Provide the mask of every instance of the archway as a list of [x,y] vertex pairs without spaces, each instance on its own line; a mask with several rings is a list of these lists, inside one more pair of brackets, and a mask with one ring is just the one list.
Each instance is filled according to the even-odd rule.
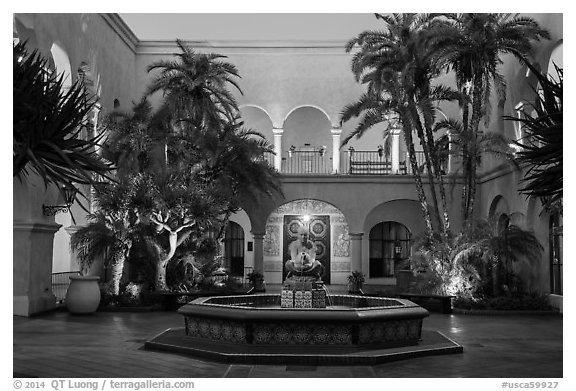
[[284,274],[284,262],[289,259],[287,247],[295,238],[299,227],[303,226],[309,230],[311,239],[316,247],[316,259],[322,263],[326,270],[323,280],[328,284],[345,284],[350,270],[351,257],[348,224],[346,218],[338,208],[324,201],[309,199],[302,199],[288,202],[280,206],[269,215],[266,225],[266,233],[264,239],[264,271],[266,281],[273,283],[282,283]]
[[245,263],[244,258],[244,249],[245,237],[243,228],[237,223],[231,221],[227,224],[224,240],[224,267],[229,270],[229,274],[236,277],[244,277],[244,267]]
[[501,195],[495,196],[490,205],[488,215],[488,219],[498,222],[500,215],[504,214],[509,215],[509,207],[507,202],[505,198]]
[[290,112],[285,119],[283,127],[282,146],[282,172],[291,173],[313,174],[332,173],[332,144],[331,123],[325,112],[318,108],[310,106],[303,106],[295,109]]

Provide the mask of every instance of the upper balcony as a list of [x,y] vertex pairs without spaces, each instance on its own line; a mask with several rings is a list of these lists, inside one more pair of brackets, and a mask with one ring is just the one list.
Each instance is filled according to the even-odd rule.
[[[338,151],[334,154],[328,155],[325,148],[316,148],[306,147],[304,148],[292,148],[281,153],[280,159],[272,153],[265,156],[268,162],[282,174],[309,175],[326,175],[330,174],[347,175],[371,175],[375,176],[394,175],[412,175],[413,171],[406,153],[401,155],[386,153],[381,149],[371,151],[350,149],[343,151]],[[421,173],[426,173],[425,159],[422,151],[416,151],[416,158]],[[446,173],[448,164],[444,164]]]

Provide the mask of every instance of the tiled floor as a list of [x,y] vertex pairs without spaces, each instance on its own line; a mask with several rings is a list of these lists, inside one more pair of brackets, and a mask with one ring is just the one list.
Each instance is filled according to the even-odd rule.
[[562,377],[563,351],[562,317],[550,316],[485,316],[433,314],[424,320],[424,328],[439,331],[464,346],[464,353],[416,358],[373,366],[316,366],[230,365],[211,362],[180,355],[142,350],[143,342],[170,327],[183,327],[182,317],[174,312],[128,313],[113,313],[99,312],[93,315],[81,316],[58,311],[31,318],[13,317],[13,369],[15,377],[131,377],[142,378],[253,377],[389,377],[400,378],[405,377],[448,378],[457,377],[512,378],[516,377],[543,378]]

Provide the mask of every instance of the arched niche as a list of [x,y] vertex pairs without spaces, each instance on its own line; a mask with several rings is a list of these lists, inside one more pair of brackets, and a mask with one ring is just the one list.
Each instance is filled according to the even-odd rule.
[[324,263],[325,259],[326,273],[324,277],[324,282],[332,284],[345,284],[350,271],[351,253],[348,223],[345,216],[336,206],[320,200],[308,199],[301,199],[288,202],[276,208],[267,218],[264,242],[264,269],[266,280],[272,283],[281,283],[284,262],[288,260],[287,247],[292,240],[293,224],[306,224],[312,233],[311,238],[317,245],[317,259]]
[[55,70],[58,76],[62,75],[64,76],[63,80],[64,82],[63,84],[65,89],[69,89],[72,85],[72,74],[69,56],[64,48],[58,43],[53,43],[50,50],[51,52],[55,67]]
[[[53,272],[58,272],[74,270],[80,270],[69,250],[70,237],[70,233],[67,232],[73,224],[70,213],[60,213],[55,216],[55,222],[62,226],[54,236],[53,257]],[[58,76],[63,75],[63,86],[65,91],[72,87],[72,74],[70,60],[66,50],[60,44],[55,42],[51,46],[50,50],[55,69],[54,70]]]
[[262,108],[258,106],[252,105],[244,105],[240,107],[241,118],[246,128],[249,128],[259,132],[260,133],[265,136],[266,139],[272,146],[274,142],[273,128],[273,124],[271,119],[268,113]]

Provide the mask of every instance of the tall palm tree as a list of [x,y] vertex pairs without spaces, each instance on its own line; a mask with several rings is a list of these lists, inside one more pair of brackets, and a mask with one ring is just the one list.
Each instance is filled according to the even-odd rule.
[[164,96],[164,103],[173,115],[176,123],[182,119],[189,119],[194,126],[200,129],[220,128],[222,121],[231,121],[235,118],[238,111],[238,106],[233,94],[227,89],[230,85],[242,94],[236,79],[240,77],[235,66],[223,60],[227,56],[211,53],[197,53],[180,40],[175,41],[182,52],[176,54],[177,59],[172,61],[162,60],[152,64],[148,68],[148,72],[157,70],[160,72],[152,81],[146,91],[147,96],[161,90]]
[[[465,14],[443,14],[435,18],[433,38],[429,41],[439,65],[455,72],[458,90],[467,98],[462,100],[462,114],[465,133],[470,131],[471,145],[476,145],[475,139],[478,135],[480,122],[483,117],[488,122],[491,107],[490,100],[493,84],[496,88],[500,100],[505,99],[505,82],[497,67],[503,63],[499,55],[510,53],[523,62],[531,51],[531,42],[549,38],[549,33],[540,27],[534,19],[511,14],[481,13],[467,13]],[[463,148],[463,154],[466,183],[463,187],[463,219],[466,224],[473,218],[476,189],[476,163],[478,150]]]
[[[362,116],[361,120],[355,129],[344,141],[345,144],[353,136],[359,137],[376,123],[387,122],[390,127],[390,117],[397,118],[402,125],[410,162],[414,175],[423,215],[429,235],[433,232],[432,223],[419,169],[416,160],[413,133],[417,134],[424,152],[430,189],[438,225],[445,234],[449,227],[445,195],[432,135],[432,125],[435,119],[431,81],[438,73],[430,59],[423,36],[426,32],[429,19],[427,15],[407,14],[386,15],[379,14],[375,16],[386,24],[386,31],[365,31],[347,43],[346,49],[349,53],[356,46],[360,47],[352,59],[352,69],[357,81],[367,85],[368,90],[358,101],[344,108],[341,115],[343,121]],[[443,211],[441,214],[436,192],[436,182],[439,178]]]

